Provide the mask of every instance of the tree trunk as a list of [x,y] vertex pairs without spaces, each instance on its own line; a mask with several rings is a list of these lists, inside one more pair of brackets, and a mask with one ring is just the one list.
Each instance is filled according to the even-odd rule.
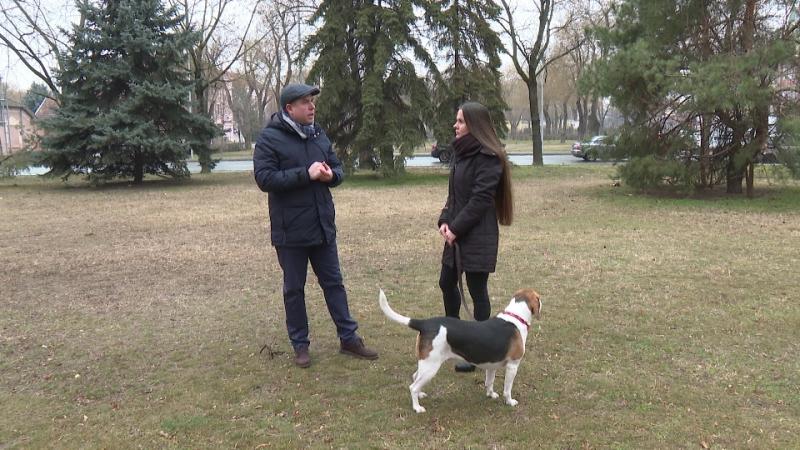
[[598,135],[600,134],[600,123],[598,117],[598,99],[593,97],[589,111],[587,115],[587,130],[591,136]]
[[583,100],[579,97],[576,101],[576,108],[578,115],[578,127],[577,131],[579,140],[585,137],[587,125],[586,122],[586,112]]
[[[755,113],[758,118],[758,122],[756,126],[754,142],[756,148],[753,152],[753,155],[748,155],[747,163],[743,169],[745,174],[747,190],[746,196],[751,199],[753,195],[753,157],[761,150],[760,142],[766,142],[765,127],[766,129],[768,118],[765,110],[763,115],[760,109],[756,108]],[[747,0],[745,4],[745,16],[742,23],[742,46],[745,52],[749,52],[752,50],[755,31],[755,16],[756,0]],[[739,182],[739,193],[741,193],[741,179]],[[762,125],[762,114],[763,116],[763,128]]]
[[546,104],[543,110],[545,124],[545,131],[544,135],[549,139],[552,134],[552,127],[553,121],[549,113],[550,104]]
[[709,116],[705,114],[699,117],[700,125],[700,178],[701,184],[704,188],[708,187],[710,188],[712,184],[711,175],[711,164],[712,152],[709,143],[710,135]]
[[565,99],[562,104],[562,113],[561,120],[562,118],[561,129],[561,134],[560,143],[564,143],[566,140],[567,129],[568,123],[569,113],[568,108],[568,104]]
[[754,114],[756,118],[755,128],[755,132],[752,143],[752,147],[751,153],[748,157],[748,162],[746,183],[747,189],[746,194],[748,198],[752,198],[754,194],[754,172],[754,161],[758,156],[762,150],[766,148],[769,136],[769,111],[768,107],[758,107],[754,108]]
[[[211,150],[210,143],[207,143],[199,148],[193,149],[198,157],[198,163],[201,169],[200,174],[206,174],[210,173],[214,165],[211,155]],[[195,104],[198,110],[197,113],[201,114],[213,121],[208,109],[207,93],[207,89],[199,85],[195,89]]]
[[740,167],[736,167],[736,156],[741,149],[738,146],[729,153],[726,169],[726,192],[730,194],[740,194],[743,192],[742,183],[746,166]]
[[394,177],[402,172],[402,166],[397,165],[394,156],[394,150],[391,146],[387,146],[379,149],[380,161],[381,166],[381,170],[384,176],[389,177]]
[[752,161],[750,161],[747,166],[746,173],[746,194],[748,198],[753,198],[754,192],[753,182],[754,176],[754,165]]
[[143,165],[144,165],[142,152],[138,149],[134,151],[133,184],[142,184],[143,180],[144,172]]
[[211,173],[212,168],[214,165],[213,160],[211,156],[211,150],[210,146],[206,145],[196,150],[198,157],[198,163],[201,168],[200,174],[207,174]]
[[726,181],[726,192],[729,194],[741,194],[743,191],[742,185],[742,181],[744,177],[742,171],[738,171],[738,173],[733,173],[729,172]]
[[543,145],[541,133],[541,127],[539,111],[539,95],[536,77],[530,77],[528,85],[529,101],[530,113],[531,111],[532,155],[533,158],[532,163],[536,166],[543,166]]
[[511,129],[510,128],[509,137],[512,139],[519,139],[519,133],[518,129],[521,121],[521,115],[513,115],[509,121]]

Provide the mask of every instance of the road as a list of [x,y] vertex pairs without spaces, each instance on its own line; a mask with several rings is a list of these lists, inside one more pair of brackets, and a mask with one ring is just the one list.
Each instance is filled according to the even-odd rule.
[[[252,160],[243,160],[237,161],[223,160],[218,163],[214,170],[217,172],[232,172],[249,171],[253,170]],[[543,158],[545,166],[546,165],[590,164],[578,158],[565,154],[544,154]],[[406,167],[431,167],[444,166],[439,160],[429,156],[416,156],[406,160]],[[511,154],[509,160],[515,164],[520,165],[530,165],[533,157],[529,154]],[[188,162],[189,171],[196,174],[200,170],[199,165],[195,162]]]

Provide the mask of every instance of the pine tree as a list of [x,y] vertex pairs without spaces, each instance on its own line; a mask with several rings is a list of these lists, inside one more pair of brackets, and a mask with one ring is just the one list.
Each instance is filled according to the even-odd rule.
[[318,55],[308,75],[309,82],[320,84],[322,90],[317,107],[318,119],[337,147],[337,152],[351,170],[357,162],[362,166],[378,163],[385,174],[392,175],[403,170],[404,157],[410,155],[413,149],[424,141],[424,118],[429,109],[428,91],[423,78],[417,74],[414,63],[406,54],[411,54],[424,65],[435,70],[433,62],[412,31],[415,20],[414,7],[421,7],[423,2],[416,0],[328,0],[322,2],[312,20],[322,20],[323,24],[309,40],[304,50],[305,56],[313,52]]
[[70,33],[70,48],[58,77],[62,90],[62,103],[56,115],[42,123],[46,133],[43,140],[45,150],[41,163],[51,168],[49,174],[67,178],[74,174],[86,174],[92,183],[119,177],[132,177],[135,183],[141,183],[146,173],[177,178],[190,176],[185,161],[191,148],[203,145],[219,131],[210,120],[187,110],[190,95],[191,81],[184,64],[186,51],[199,36],[191,31],[179,31],[181,17],[174,8],[165,9],[160,0],[107,0],[96,3],[80,0],[77,5],[84,20]]
[[23,104],[34,113],[44,100],[46,98],[53,95],[45,84],[36,82],[34,82],[26,92],[23,99]]
[[432,32],[431,39],[437,43],[437,50],[446,62],[446,67],[439,76],[433,76],[433,113],[431,125],[436,142],[450,142],[453,138],[453,125],[456,113],[460,105],[467,101],[476,101],[485,105],[490,111],[498,135],[504,138],[506,130],[504,111],[508,108],[502,96],[500,67],[501,63],[499,55],[503,48],[500,38],[491,27],[491,22],[498,20],[501,10],[494,2],[483,0],[453,0],[449,1],[431,1],[426,8],[426,21]]
[[[742,193],[742,181],[747,180],[747,194],[752,195],[754,162],[769,140],[771,111],[778,112],[787,101],[776,87],[783,66],[793,61],[796,43],[795,31],[800,25],[800,18],[787,15],[771,16],[771,6],[752,0],[729,2],[691,0],[684,2],[625,0],[616,4],[616,27],[595,29],[602,44],[611,49],[609,59],[596,63],[582,82],[599,94],[611,97],[614,104],[625,114],[629,124],[623,136],[623,147],[633,159],[623,174],[629,182],[644,183],[683,179],[689,186],[710,187],[724,180],[728,193]],[[675,161],[680,158],[686,161],[684,175],[675,176]]]

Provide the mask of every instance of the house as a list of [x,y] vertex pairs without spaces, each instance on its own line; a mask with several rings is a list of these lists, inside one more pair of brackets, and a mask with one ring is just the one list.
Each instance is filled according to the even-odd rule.
[[53,99],[49,97],[45,97],[43,101],[39,105],[34,113],[36,119],[40,119],[48,117],[55,115],[58,108],[58,103]]
[[[3,115],[7,111],[0,100],[0,129],[3,133],[0,137],[0,155],[18,151],[24,148],[26,136],[40,133],[40,129],[36,125],[36,121],[54,115],[59,107],[58,103],[51,98],[47,97],[40,104],[34,113],[23,106],[12,102],[8,102],[8,115]],[[225,86],[217,85],[209,90],[210,113],[212,120],[224,130],[224,135],[215,139],[216,143],[240,142],[243,140],[238,129],[238,125],[234,119],[232,110],[225,94]],[[10,134],[9,138],[5,132],[6,127]],[[5,116],[8,116],[8,120],[2,121]],[[10,150],[6,149],[8,141]]]
[[24,150],[26,146],[26,139],[35,132],[35,125],[33,124],[34,114],[26,107],[16,102],[0,99],[0,155],[9,155]]

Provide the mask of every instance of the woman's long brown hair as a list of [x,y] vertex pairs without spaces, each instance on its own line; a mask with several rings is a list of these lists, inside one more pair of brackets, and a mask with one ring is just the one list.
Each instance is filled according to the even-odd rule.
[[513,218],[513,198],[510,167],[507,154],[494,129],[489,111],[484,105],[476,102],[466,102],[460,108],[470,134],[478,140],[483,147],[492,151],[500,160],[502,164],[502,172],[501,179],[497,188],[495,203],[496,214],[501,225],[511,225]]

